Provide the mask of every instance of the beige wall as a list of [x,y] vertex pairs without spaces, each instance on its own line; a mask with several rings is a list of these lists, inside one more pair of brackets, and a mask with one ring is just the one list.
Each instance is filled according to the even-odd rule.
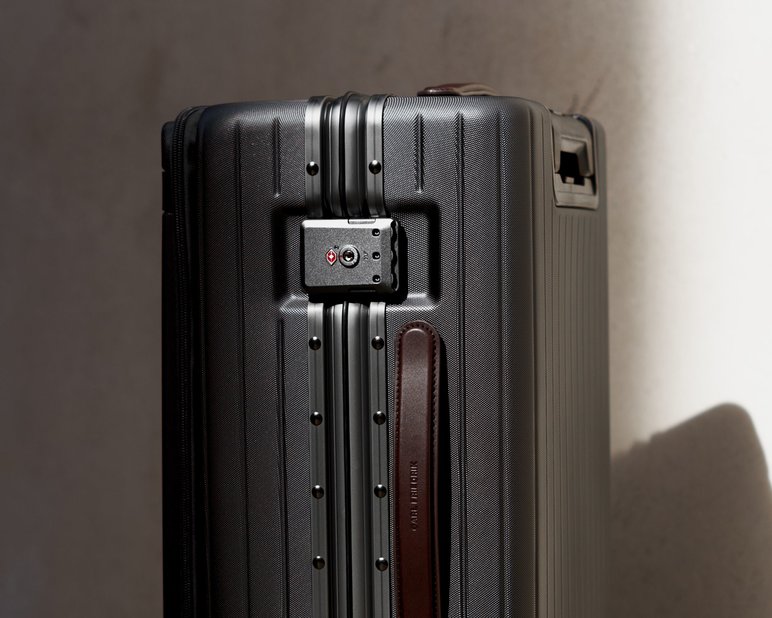
[[[669,1],[409,2],[254,2],[49,0],[41,3],[6,0],[0,9],[0,280],[3,300],[0,304],[0,616],[160,616],[160,279],[159,126],[185,105],[243,99],[297,97],[346,91],[410,93],[429,83],[471,80],[488,82],[505,92],[542,101],[557,109],[586,111],[606,124],[609,154],[613,447],[616,453],[717,403],[730,400],[746,406],[766,452],[772,452],[770,233],[772,226],[772,132],[768,119],[771,8],[764,2]],[[731,458],[733,465],[710,472],[726,475],[708,488],[721,503],[734,479],[756,478],[740,498],[752,501],[759,514],[743,526],[758,532],[755,543],[729,543],[723,558],[738,566],[731,574],[691,563],[687,545],[684,569],[673,569],[672,555],[661,554],[676,581],[688,570],[708,592],[753,581],[752,591],[719,616],[768,616],[770,578],[742,572],[751,548],[769,548],[768,488],[762,451],[752,425],[740,412],[731,412],[726,425],[708,423],[710,440],[684,439],[690,449],[644,447],[615,460],[615,522],[620,578],[613,601],[619,615],[685,616],[669,598],[649,614],[633,611],[631,600],[651,598],[641,580],[661,591],[662,568],[642,544],[675,544],[688,524],[659,536],[677,512],[709,527],[713,538],[732,538],[720,518],[701,519],[711,504],[682,503],[658,492],[655,480],[677,465],[684,485],[699,486],[706,473],[691,452]],[[659,506],[635,528],[622,514],[651,499]],[[676,589],[672,598],[689,598],[691,589]],[[752,458],[732,460],[738,449]]]

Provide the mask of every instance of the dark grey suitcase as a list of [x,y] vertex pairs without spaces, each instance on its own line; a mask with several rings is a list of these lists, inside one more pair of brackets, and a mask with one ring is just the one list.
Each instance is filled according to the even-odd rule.
[[605,615],[608,407],[606,207],[603,129],[585,117],[560,115],[523,99],[492,96],[476,88],[440,87],[414,97],[348,95],[302,101],[248,103],[189,109],[164,127],[164,585],[166,618],[329,617],[601,617]]

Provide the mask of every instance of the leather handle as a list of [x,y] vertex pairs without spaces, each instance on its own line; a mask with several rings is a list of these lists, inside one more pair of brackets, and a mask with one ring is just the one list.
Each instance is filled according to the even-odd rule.
[[395,580],[398,618],[439,618],[441,613],[437,508],[438,490],[438,431],[440,339],[434,327],[425,322],[417,321],[406,324],[398,333],[396,348],[397,365],[395,406],[396,410],[394,481],[392,485],[396,490],[393,501]]
[[439,85],[426,87],[418,92],[416,96],[498,96],[498,93],[491,87],[484,84],[476,83],[448,83]]

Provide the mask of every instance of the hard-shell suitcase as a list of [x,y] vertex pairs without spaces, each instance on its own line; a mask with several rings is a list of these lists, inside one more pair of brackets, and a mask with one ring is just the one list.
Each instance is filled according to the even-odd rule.
[[604,617],[605,539],[608,481],[607,259],[603,134],[599,124],[580,116],[560,115],[527,100],[495,96],[478,87],[429,88],[416,97],[347,95],[334,98],[221,105],[188,109],[163,129],[164,583],[166,618],[343,617]]

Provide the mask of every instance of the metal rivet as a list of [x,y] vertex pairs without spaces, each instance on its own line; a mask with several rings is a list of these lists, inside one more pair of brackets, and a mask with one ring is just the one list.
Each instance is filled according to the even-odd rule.
[[381,259],[380,258],[380,252],[376,251],[375,250],[372,254],[372,258],[375,260]]
[[324,489],[319,485],[315,485],[312,489],[312,493],[313,497],[317,499],[321,499],[324,495]]
[[379,283],[381,280],[381,279],[380,275],[375,275],[373,276],[373,280],[375,283]]
[[318,174],[319,170],[319,165],[314,161],[309,161],[306,167],[307,172],[310,176],[314,176]]
[[311,423],[315,426],[318,426],[322,424],[323,418],[322,414],[317,411],[315,411],[311,414],[310,419]]
[[381,571],[385,571],[388,567],[388,562],[385,558],[381,557],[379,557],[376,561],[375,565],[378,570]]
[[386,421],[386,416],[385,412],[381,411],[377,411],[373,416],[373,419],[375,423],[379,425],[383,425]]
[[379,484],[375,486],[374,491],[375,496],[379,498],[383,498],[387,495],[387,491],[386,487],[382,484]]
[[324,559],[320,556],[316,556],[313,560],[313,567],[319,570],[323,569],[325,565],[325,563]]
[[378,236],[380,235],[380,230],[378,229],[373,229],[372,231],[372,235],[377,237]]
[[372,347],[377,350],[382,350],[385,344],[385,343],[382,337],[378,336],[372,338]]
[[374,160],[370,162],[368,167],[370,172],[373,174],[379,174],[382,168],[381,162],[377,160]]
[[322,344],[320,339],[318,337],[314,336],[309,341],[309,347],[313,350],[318,350],[320,349]]

